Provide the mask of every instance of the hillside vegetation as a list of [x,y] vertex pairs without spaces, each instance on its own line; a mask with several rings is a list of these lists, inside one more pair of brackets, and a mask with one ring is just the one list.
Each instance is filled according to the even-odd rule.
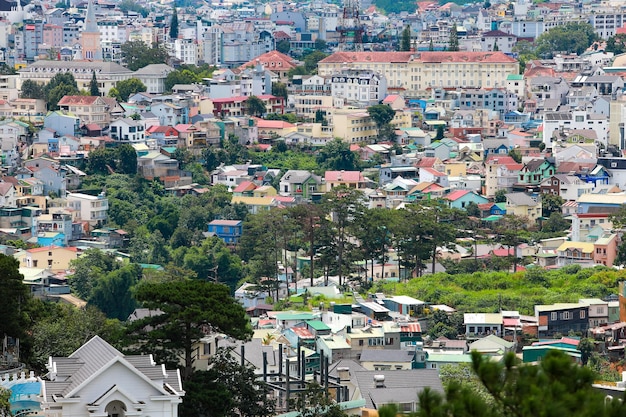
[[377,285],[377,291],[399,295],[406,295],[435,304],[445,304],[455,308],[461,312],[496,312],[501,310],[518,310],[522,314],[534,314],[534,305],[568,302],[577,302],[581,298],[602,298],[618,293],[619,282],[626,279],[626,271],[620,271],[603,267],[597,267],[589,269],[581,269],[577,264],[556,270],[545,270],[537,268],[512,274],[507,272],[478,272],[471,274],[461,274],[453,275],[445,273],[426,275],[403,283],[382,282]]

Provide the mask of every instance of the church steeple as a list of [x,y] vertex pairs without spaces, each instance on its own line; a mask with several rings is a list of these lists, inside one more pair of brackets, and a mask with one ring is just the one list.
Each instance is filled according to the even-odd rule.
[[102,50],[100,44],[100,32],[98,28],[95,12],[92,0],[89,0],[84,23],[84,29],[81,35],[81,46],[83,59],[101,61],[102,59]]
[[86,15],[84,27],[84,32],[99,33],[97,22],[95,15],[95,12],[92,0],[89,0]]

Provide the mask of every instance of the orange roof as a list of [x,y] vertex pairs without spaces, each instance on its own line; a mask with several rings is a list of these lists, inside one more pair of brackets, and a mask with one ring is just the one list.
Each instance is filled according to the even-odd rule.
[[269,69],[270,71],[281,70],[289,70],[298,66],[298,62],[289,56],[275,50],[273,50],[261,55],[242,65],[237,70],[243,70],[251,66],[255,66],[259,62],[265,69]]
[[278,120],[268,120],[256,118],[257,128],[262,129],[260,128],[271,129],[281,129],[294,127],[296,126],[286,121]]
[[364,177],[360,171],[325,171],[325,181],[334,181],[355,182],[360,182],[364,181]]
[[96,96],[65,96],[59,101],[58,105],[91,105],[100,97]]
[[244,181],[238,185],[232,192],[236,192],[240,193],[241,192],[252,191],[257,188],[256,187],[256,186],[253,182],[249,181]]
[[450,201],[454,201],[464,196],[471,192],[468,190],[455,190],[451,192],[446,196],[444,198]]
[[499,63],[515,63],[517,60],[499,51],[493,52],[469,52],[461,51],[441,52],[429,51],[427,52],[421,52],[419,58],[421,62],[430,63],[455,62],[462,62]]
[[339,63],[362,62],[398,63],[406,63],[410,61],[412,56],[416,53],[413,52],[336,52],[320,61],[320,63]]

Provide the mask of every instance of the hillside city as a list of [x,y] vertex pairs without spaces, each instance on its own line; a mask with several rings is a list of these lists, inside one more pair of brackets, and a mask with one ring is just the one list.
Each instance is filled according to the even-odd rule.
[[626,243],[623,238],[626,221],[626,3],[616,0],[590,2],[498,1],[481,3],[371,0],[330,1],[167,0],[0,0],[0,285],[3,289],[0,370],[0,415],[145,417],[266,416],[524,416],[548,415],[545,406],[569,415],[626,416]]

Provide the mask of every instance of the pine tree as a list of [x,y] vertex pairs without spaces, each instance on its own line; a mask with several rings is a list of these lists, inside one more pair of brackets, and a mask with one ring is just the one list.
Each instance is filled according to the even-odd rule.
[[430,51],[434,51],[434,44],[432,39],[431,37],[428,50]]
[[170,39],[174,39],[178,38],[179,29],[178,26],[178,19],[176,7],[173,8],[173,13],[170,24]]
[[95,71],[92,71],[92,78],[90,84],[90,95],[93,96],[101,96]]
[[453,23],[450,32],[450,38],[449,40],[448,51],[459,51],[459,42],[457,30],[456,23]]
[[494,52],[499,51],[499,47],[498,46],[497,41],[494,41],[493,50]]
[[410,51],[411,45],[411,32],[410,27],[408,24],[402,32],[400,47],[400,51]]

